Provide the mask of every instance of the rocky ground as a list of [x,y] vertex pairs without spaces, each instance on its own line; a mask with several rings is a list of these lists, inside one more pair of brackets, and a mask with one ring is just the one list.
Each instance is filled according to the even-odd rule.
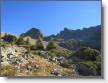
[[[47,57],[51,55],[43,54],[42,56],[38,55],[37,51],[33,52],[32,51],[28,53],[27,47],[26,49],[24,46],[10,45],[11,46],[3,47],[2,45],[1,50],[1,59],[2,57],[1,64],[1,75],[4,76],[74,76],[76,75],[75,66],[71,64],[71,65],[64,64],[63,61],[64,60],[66,59],[62,57],[57,58],[59,57]],[[47,54],[47,51],[40,51],[40,53],[46,52]]]

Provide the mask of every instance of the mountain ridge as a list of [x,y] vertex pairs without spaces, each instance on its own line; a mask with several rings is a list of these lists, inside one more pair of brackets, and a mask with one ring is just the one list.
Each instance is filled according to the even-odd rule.
[[[101,32],[101,25],[96,25],[98,26],[93,26],[88,28],[78,29],[74,30],[66,28],[63,29],[65,30],[60,31],[58,34],[54,35],[47,36],[50,38],[51,37],[59,38],[63,38],[64,40],[71,39],[78,39],[79,40],[80,39],[82,35],[78,35],[78,34],[82,34],[86,33],[88,35],[87,31],[88,32],[93,31],[99,32],[97,31]],[[67,35],[69,36],[66,36]],[[75,36],[76,36],[76,37],[75,38]]]

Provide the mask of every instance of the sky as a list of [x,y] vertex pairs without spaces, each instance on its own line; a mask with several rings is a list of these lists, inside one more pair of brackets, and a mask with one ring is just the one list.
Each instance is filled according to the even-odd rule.
[[15,35],[19,35],[27,31],[31,28],[36,28],[40,29],[42,33],[46,36],[53,34],[57,34],[58,33],[66,27],[70,29],[79,29],[88,27],[92,26],[96,26],[101,24],[101,2],[99,1],[47,1],[43,2],[39,1],[30,1],[32,2],[27,1],[23,2],[24,1],[19,2],[15,1],[13,2],[5,1],[2,3],[1,18],[1,27],[2,27],[1,31],[4,32],[10,33]]

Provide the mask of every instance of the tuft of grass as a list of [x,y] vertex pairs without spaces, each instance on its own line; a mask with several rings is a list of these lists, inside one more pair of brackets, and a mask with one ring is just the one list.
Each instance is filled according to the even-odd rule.
[[8,42],[0,41],[0,46],[7,47],[10,45]]

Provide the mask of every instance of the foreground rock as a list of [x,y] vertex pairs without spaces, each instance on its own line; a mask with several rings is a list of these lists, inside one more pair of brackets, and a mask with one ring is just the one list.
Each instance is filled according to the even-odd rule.
[[1,47],[1,51],[2,49],[1,53],[2,57],[1,66],[1,75],[6,76],[73,76],[77,73],[75,73],[75,69],[73,68],[65,68],[62,66],[61,66],[57,63],[53,61],[48,61],[50,60],[43,58],[45,57],[40,56],[37,54],[33,54],[32,52],[28,53],[27,54],[27,49],[23,47],[20,46],[20,47],[16,45],[12,45],[5,47]]

